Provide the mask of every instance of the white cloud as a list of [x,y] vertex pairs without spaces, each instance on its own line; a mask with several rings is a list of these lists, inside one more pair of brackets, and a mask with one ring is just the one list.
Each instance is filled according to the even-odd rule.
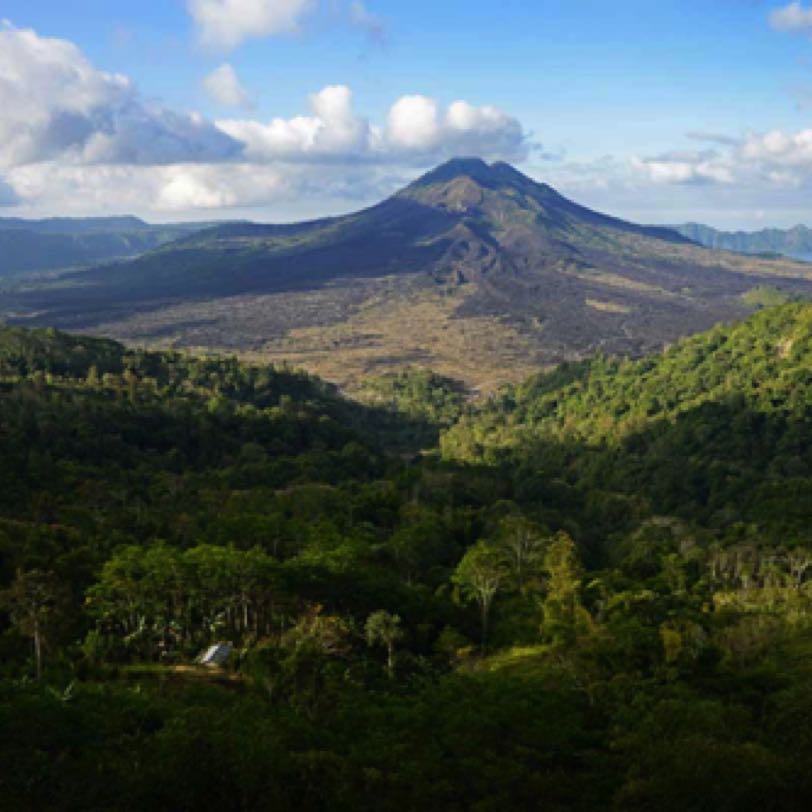
[[342,164],[321,165],[249,163],[154,166],[85,166],[44,163],[12,169],[10,181],[26,204],[26,212],[83,215],[100,213],[134,213],[158,219],[175,219],[195,216],[195,212],[226,217],[233,216],[233,209],[273,208],[285,219],[290,219],[285,211],[298,211],[301,216],[324,215],[326,205],[333,211],[342,211],[378,200],[403,183],[406,177],[394,177],[383,167],[360,165],[348,167]]
[[22,167],[12,171],[12,182],[23,198],[47,204],[49,208],[58,211],[77,213],[105,211],[143,211],[147,208],[159,212],[179,212],[200,209],[224,209],[237,205],[251,205],[267,203],[279,195],[284,187],[282,174],[277,170],[267,166],[217,164],[153,166],[122,165],[118,166],[68,166],[60,164],[44,163]]
[[241,83],[233,67],[228,63],[224,63],[205,77],[203,81],[203,87],[209,97],[216,103],[224,106],[239,107],[249,109],[253,106],[250,96]]
[[384,139],[389,148],[395,151],[420,155],[432,155],[438,159],[451,155],[468,154],[516,160],[524,158],[528,149],[527,136],[519,122],[496,108],[490,106],[476,107],[464,101],[454,101],[443,114],[436,100],[420,95],[403,96],[393,104],[389,112]]
[[[519,122],[496,108],[456,101],[446,108],[428,96],[412,95],[395,100],[380,124],[373,124],[355,109],[350,87],[331,84],[311,96],[306,114],[260,122],[247,117],[211,121],[196,113],[178,112],[144,99],[128,77],[97,70],[73,43],[6,26],[0,28],[0,204],[50,211],[166,211],[223,210],[233,206],[265,205],[270,201],[295,200],[297,195],[320,201],[326,196],[366,203],[392,190],[416,171],[460,153],[514,161],[527,155],[527,136]],[[227,62],[206,79],[206,88],[222,102],[244,103],[247,95]]]
[[175,112],[145,101],[127,77],[96,70],[73,44],[63,40],[39,37],[35,32],[5,26],[0,31],[0,168],[60,158],[76,162],[157,164],[184,161],[218,161],[238,156],[242,146],[198,115]]
[[[382,161],[427,164],[455,154],[471,154],[510,160],[525,156],[527,138],[519,122],[493,106],[477,106],[458,100],[443,110],[437,100],[421,95],[405,95],[393,103],[383,125],[377,126],[354,110],[352,91],[345,85],[329,85],[310,97],[308,114],[288,118],[276,117],[266,123],[247,118],[212,122],[198,114],[177,112],[145,100],[127,77],[97,70],[71,42],[39,37],[35,32],[7,28],[0,31],[0,169],[56,160],[74,164],[123,164],[166,165],[192,163],[291,161]],[[247,104],[248,97],[232,67],[226,62],[205,78],[205,89],[223,104]]]
[[454,152],[471,152],[475,154],[498,155],[507,155],[514,159],[524,156],[527,137],[518,121],[493,106],[475,107],[464,101],[456,101],[450,105],[446,114],[443,130],[443,138]]
[[732,140],[725,151],[714,150],[673,152],[661,156],[644,158],[636,157],[631,159],[631,166],[639,176],[657,184],[688,184],[697,183],[735,185],[766,189],[770,187],[799,188],[812,185],[812,129],[791,133],[777,130],[761,133],[751,133],[740,140]]
[[790,3],[786,6],[775,10],[771,13],[769,19],[771,25],[775,30],[789,32],[805,32],[812,33],[812,7],[808,8],[804,7],[801,2],[796,1]]
[[290,119],[276,118],[265,124],[251,120],[222,120],[217,122],[217,126],[232,137],[246,145],[245,154],[249,160],[306,159],[336,157],[352,158],[369,152],[376,137],[373,129],[365,119],[356,116],[352,108],[352,93],[346,86],[337,85],[327,87],[310,97],[311,116],[295,116]]
[[388,144],[395,149],[420,153],[440,152],[458,154],[468,153],[486,155],[493,154],[510,156],[515,159],[526,151],[526,137],[518,121],[492,106],[475,107],[464,101],[454,101],[443,114],[435,100],[421,95],[401,97],[390,109],[385,136]]
[[323,160],[413,162],[428,164],[452,155],[471,154],[516,161],[527,153],[527,137],[518,121],[493,107],[476,107],[464,101],[453,102],[444,113],[436,100],[420,95],[403,96],[391,106],[384,128],[376,126],[354,112],[351,89],[342,85],[328,86],[310,98],[310,114],[287,119],[276,118],[265,124],[251,120],[219,120],[216,126],[246,145],[245,154],[248,159],[302,161]]
[[438,141],[440,129],[438,104],[434,100],[421,95],[402,96],[390,109],[387,125],[387,141],[398,149],[419,151],[428,150],[434,147]]
[[651,182],[657,184],[692,184],[715,183],[729,184],[735,181],[733,169],[714,150],[697,152],[675,152],[652,158],[644,158],[632,157],[631,162],[633,169],[645,176]]
[[298,30],[301,21],[314,6],[313,0],[188,0],[187,8],[197,26],[201,42],[205,45],[217,48],[232,49],[247,39],[294,33]]
[[801,172],[812,172],[812,129],[807,129],[794,134],[789,134],[779,130],[774,130],[762,135],[751,134],[746,139],[741,148],[741,155],[744,160],[751,162],[765,165],[771,168],[795,169]]

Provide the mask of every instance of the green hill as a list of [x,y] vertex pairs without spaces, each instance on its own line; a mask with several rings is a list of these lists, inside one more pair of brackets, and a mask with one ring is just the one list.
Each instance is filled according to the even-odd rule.
[[601,357],[563,366],[507,390],[467,416],[445,434],[441,444],[447,458],[508,466],[527,487],[551,488],[549,479],[574,483],[581,496],[594,489],[645,498],[654,513],[678,513],[715,527],[720,532],[752,532],[776,540],[782,537],[812,539],[805,517],[812,494],[812,461],[807,436],[812,407],[812,305],[792,304],[762,311],[741,324],[718,326],[709,332],[683,340],[662,354],[635,361]]
[[[389,811],[536,810],[806,810],[812,801],[808,722],[812,699],[812,305],[790,303],[680,342],[659,355],[633,361],[600,357],[565,365],[474,404],[444,376],[415,370],[367,382],[364,405],[306,373],[224,357],[129,349],[115,342],[45,330],[0,329],[0,808],[87,810],[272,809]],[[215,642],[234,646],[223,668],[204,668],[194,660]]]

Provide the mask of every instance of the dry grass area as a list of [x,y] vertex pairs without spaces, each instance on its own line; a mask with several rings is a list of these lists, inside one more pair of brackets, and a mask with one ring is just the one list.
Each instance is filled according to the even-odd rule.
[[636,279],[615,273],[598,270],[597,268],[587,271],[571,265],[562,265],[562,271],[567,274],[589,283],[603,286],[623,291],[628,291],[668,298],[676,295],[661,287],[646,283]]
[[492,317],[455,318],[455,311],[470,293],[463,287],[456,288],[414,289],[403,291],[394,301],[390,291],[380,291],[365,302],[344,322],[328,326],[315,326],[293,329],[285,337],[271,340],[259,351],[249,357],[277,363],[284,361],[308,370],[351,390],[357,387],[364,378],[407,366],[425,368],[461,380],[472,389],[483,392],[492,391],[503,383],[519,381],[538,370],[537,351],[529,340],[513,328]]
[[586,302],[587,306],[595,310],[602,312],[618,314],[627,314],[631,313],[633,309],[632,307],[618,302],[595,300],[587,297]]
[[[537,371],[542,364],[534,339],[493,316],[455,316],[457,309],[476,291],[475,286],[440,286],[429,275],[385,277],[307,291],[242,296],[173,305],[100,325],[87,332],[112,337],[137,347],[182,349],[201,354],[234,354],[248,361],[289,365],[309,371],[351,392],[360,389],[363,379],[406,367],[426,368],[464,383],[471,391],[487,393],[505,383],[518,382]],[[541,336],[543,323],[537,319],[527,326]]]
[[249,294],[167,305],[100,324],[85,332],[110,337],[141,346],[148,346],[238,352],[258,350],[272,337],[281,337],[294,328],[316,324],[329,325],[342,322],[377,289],[375,282],[362,282],[354,286],[326,287],[313,290],[268,294]]

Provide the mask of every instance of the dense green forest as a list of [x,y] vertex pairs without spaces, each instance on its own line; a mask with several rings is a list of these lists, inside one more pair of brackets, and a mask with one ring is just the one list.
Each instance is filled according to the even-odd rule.
[[[786,304],[686,340],[643,360],[604,358],[566,364],[481,402],[470,402],[452,380],[417,370],[369,382],[363,403],[347,400],[329,385],[296,370],[244,364],[233,359],[129,350],[112,341],[0,327],[0,809],[97,810],[674,810],[807,810],[812,801],[812,305]],[[218,641],[235,646],[222,670],[194,665],[200,652]]]

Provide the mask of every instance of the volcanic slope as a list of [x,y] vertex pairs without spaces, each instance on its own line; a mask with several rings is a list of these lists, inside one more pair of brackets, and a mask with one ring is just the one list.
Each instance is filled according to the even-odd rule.
[[384,202],[356,214],[292,225],[227,224],[201,231],[133,260],[60,278],[58,285],[38,284],[0,296],[0,313],[9,321],[94,332],[137,343],[233,351],[272,361],[288,360],[349,387],[363,377],[407,366],[430,367],[483,390],[519,378],[538,367],[600,351],[635,356],[749,311],[747,292],[760,287],[781,288],[803,296],[812,293],[812,267],[786,259],[768,260],[706,249],[667,228],[636,225],[586,209],[503,163],[489,165],[479,159],[455,159],[433,170]]

